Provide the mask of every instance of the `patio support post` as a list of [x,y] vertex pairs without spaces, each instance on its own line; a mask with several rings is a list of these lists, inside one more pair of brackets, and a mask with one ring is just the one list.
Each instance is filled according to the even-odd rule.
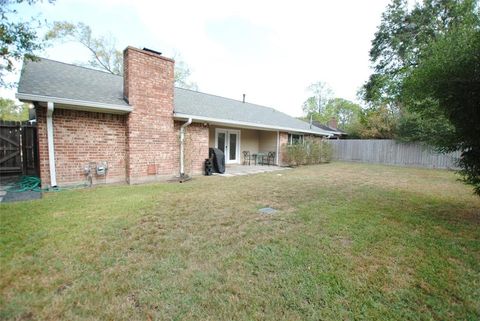
[[47,129],[48,154],[49,161],[50,183],[51,187],[57,187],[56,174],[55,155],[53,131],[53,120],[54,102],[47,102],[47,117],[46,121]]
[[187,122],[182,125],[180,129],[180,178],[182,178],[185,176],[184,167],[184,153],[185,153],[184,149],[185,133],[185,128],[191,124],[192,122],[192,118],[189,118]]
[[276,152],[275,163],[278,167],[279,163],[279,154],[280,148],[279,143],[280,145],[280,140],[279,131],[277,131],[277,137]]

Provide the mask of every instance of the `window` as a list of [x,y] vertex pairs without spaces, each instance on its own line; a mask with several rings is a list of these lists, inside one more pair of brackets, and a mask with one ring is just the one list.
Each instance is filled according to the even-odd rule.
[[304,139],[304,136],[301,134],[288,134],[288,144],[290,145],[295,144],[299,144],[303,143]]

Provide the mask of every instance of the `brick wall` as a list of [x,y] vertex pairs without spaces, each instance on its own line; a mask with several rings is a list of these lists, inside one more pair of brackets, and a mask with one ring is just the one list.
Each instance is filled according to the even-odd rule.
[[127,180],[131,183],[136,183],[170,177],[179,173],[179,145],[178,132],[175,128],[173,117],[174,61],[157,54],[129,47],[124,52],[124,96],[133,107],[133,111],[128,115],[127,124]]
[[[126,178],[126,137],[125,132],[126,116],[118,115],[61,109],[55,109],[53,113],[54,140],[57,184],[61,186],[86,182],[84,167],[89,162],[107,161],[109,168],[105,177],[93,175],[93,183],[101,183],[124,182]],[[36,107],[37,118],[40,165],[40,175],[43,187],[50,185],[50,179],[46,122],[46,107]]]
[[[204,162],[207,157],[208,159],[209,139],[209,129],[208,127],[198,123],[193,123],[186,128],[185,137],[185,174],[194,175],[202,174],[204,171]],[[175,121],[175,130],[179,138],[180,127],[184,122]],[[180,146],[178,142],[177,167],[176,167],[179,172],[179,154]]]

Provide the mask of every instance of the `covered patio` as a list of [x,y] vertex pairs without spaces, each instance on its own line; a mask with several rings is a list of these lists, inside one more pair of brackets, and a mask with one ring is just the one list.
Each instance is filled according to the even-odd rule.
[[225,161],[227,165],[243,164],[247,163],[245,153],[248,153],[249,165],[258,165],[263,163],[267,163],[266,158],[269,153],[271,156],[268,163],[271,165],[279,165],[278,158],[280,150],[280,135],[278,131],[268,130],[263,130],[251,128],[242,128],[213,124],[209,126],[209,147],[213,147],[222,150],[225,154]]

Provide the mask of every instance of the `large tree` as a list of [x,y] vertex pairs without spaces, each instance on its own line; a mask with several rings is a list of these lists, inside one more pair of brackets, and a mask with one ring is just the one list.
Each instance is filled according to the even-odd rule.
[[480,195],[480,22],[477,28],[472,28],[464,25],[453,28],[430,45],[420,57],[417,68],[405,79],[403,99],[411,108],[423,114],[427,111],[433,111],[447,118],[453,126],[449,140],[437,141],[437,145],[445,151],[461,150],[462,154],[460,164],[465,181],[473,185],[476,193]]
[[309,117],[313,114],[317,113],[320,114],[322,113],[326,105],[333,95],[333,91],[330,88],[325,82],[319,81],[320,82],[313,83],[306,88],[310,95],[310,97],[303,103],[302,108],[305,114]]
[[325,107],[322,117],[323,122],[326,122],[332,118],[335,118],[338,122],[338,127],[348,132],[349,127],[353,125],[358,122],[361,114],[362,110],[361,106],[346,99],[340,98],[333,98],[328,101]]
[[[104,70],[113,74],[121,75],[123,72],[123,55],[122,51],[117,49],[115,39],[112,35],[96,37],[93,34],[91,27],[81,22],[76,24],[65,21],[56,21],[46,35],[46,39],[50,41],[71,41],[81,43],[90,53],[90,59],[83,65],[99,69]],[[198,87],[196,83],[189,80],[191,72],[187,64],[177,54],[175,66],[175,85],[182,88],[197,90]]]
[[375,71],[363,89],[363,96],[370,106],[385,106],[396,111],[399,116],[396,137],[407,140],[419,140],[430,144],[445,152],[457,150],[462,150],[461,168],[466,181],[474,185],[476,192],[480,194],[479,161],[480,160],[478,123],[479,111],[478,91],[480,87],[478,80],[479,71],[478,58],[480,51],[478,44],[478,33],[480,29],[479,4],[474,0],[425,0],[416,4],[410,11],[405,0],[393,0],[383,15],[381,23],[373,41],[370,56]]
[[441,113],[433,111],[412,110],[402,99],[404,80],[417,66],[419,58],[429,45],[453,27],[460,25],[473,25],[477,9],[477,0],[426,0],[416,3],[414,7],[409,9],[408,0],[392,0],[383,14],[381,23],[375,35],[370,52],[370,57],[374,71],[361,91],[362,97],[372,111],[386,108],[393,114],[397,116],[395,134],[396,138],[407,141],[425,141],[433,145],[437,141],[450,141],[452,132],[450,120]]
[[378,104],[390,104],[401,109],[401,99],[403,79],[417,66],[417,60],[428,44],[447,32],[453,26],[473,23],[475,19],[477,0],[426,0],[416,3],[412,10],[408,10],[408,0],[393,0],[382,16],[382,20],[375,35],[370,52],[370,58],[374,71],[364,87],[364,97],[367,102]]
[[[36,0],[0,0],[0,14],[1,18],[0,25],[0,87],[11,86],[5,79],[6,74],[15,70],[15,63],[20,62],[23,58],[31,60],[35,59],[35,52],[43,48],[43,43],[37,34],[37,30],[41,25],[41,21],[35,17],[23,18],[19,17],[16,6],[26,1],[30,6],[38,1]],[[53,4],[54,0],[47,1]]]
[[65,21],[56,21],[46,35],[46,40],[74,41],[82,44],[90,53],[90,59],[83,65],[104,70],[113,74],[121,75],[123,71],[123,56],[122,52],[116,48],[116,42],[112,35],[106,36],[96,37],[93,35],[91,27],[81,22],[76,24]]
[[362,113],[358,125],[352,128],[352,134],[355,134],[364,139],[393,139],[396,135],[395,131],[398,120],[398,116],[394,110],[385,104],[365,109]]

